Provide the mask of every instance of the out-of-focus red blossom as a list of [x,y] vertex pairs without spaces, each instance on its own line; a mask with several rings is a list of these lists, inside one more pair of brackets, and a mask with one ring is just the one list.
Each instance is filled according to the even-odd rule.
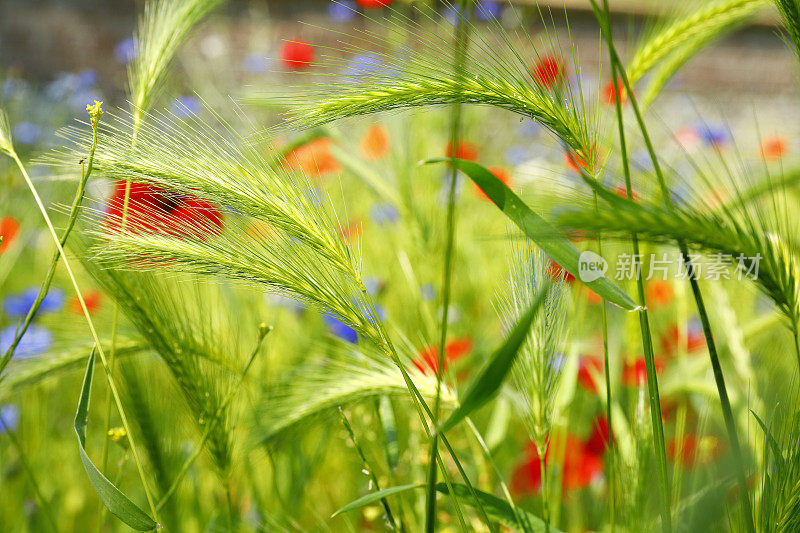
[[352,242],[356,241],[360,238],[361,234],[361,230],[363,226],[363,220],[359,218],[350,221],[346,226],[339,229],[338,232],[339,236],[344,240],[348,242]]
[[[488,169],[494,176],[507,186],[511,187],[511,176],[505,169],[498,167],[493,167]],[[473,185],[474,190],[476,195],[480,198],[487,201],[491,201],[488,196],[484,193],[482,189],[476,185]]]
[[548,89],[563,81],[565,74],[565,66],[563,61],[552,55],[548,55],[540,58],[533,68],[531,73],[535,81],[541,86]]
[[[624,385],[633,387],[645,385],[647,381],[646,363],[644,358],[641,357],[632,363],[626,362],[623,369],[622,381]],[[656,373],[659,374],[664,370],[664,363],[656,359],[655,364]]]
[[579,384],[586,390],[591,393],[597,393],[597,385],[594,379],[601,379],[604,374],[604,363],[599,357],[593,356],[581,356],[579,360],[579,367],[577,377]]
[[[564,493],[588,487],[592,482],[600,478],[603,473],[603,454],[591,452],[586,443],[572,435],[568,434],[559,446],[564,446],[564,461],[561,479]],[[528,447],[525,460],[513,471],[511,487],[513,491],[518,494],[538,493],[541,489],[542,474],[539,454],[535,446],[531,443]],[[549,442],[545,455],[545,465],[551,460]]]
[[314,58],[315,54],[314,47],[304,40],[292,40],[284,43],[281,50],[281,59],[288,70],[304,70],[309,68]]
[[[95,290],[84,291],[82,295],[88,311],[90,314],[94,314],[100,307],[102,303],[102,292]],[[77,296],[71,297],[69,308],[72,313],[82,315],[83,311]]]
[[[468,337],[463,337],[449,341],[445,348],[445,357],[442,363],[445,373],[449,363],[454,362],[466,355],[473,349],[473,341]],[[430,371],[435,375],[438,365],[438,348],[435,346],[430,346],[423,350],[413,362],[416,368],[420,370],[424,375]]]
[[284,163],[284,167],[290,168],[304,173],[310,176],[320,177],[328,174],[341,172],[341,167],[338,161],[332,154],[330,149],[332,141],[328,138],[323,137],[310,142],[293,150],[285,156]]
[[579,153],[568,150],[565,154],[564,162],[566,167],[576,173],[580,173],[581,171],[588,172],[599,163],[599,151],[592,147],[588,156],[584,153]]
[[382,159],[386,156],[390,148],[390,142],[388,130],[382,124],[373,124],[367,131],[363,137],[360,144],[360,150],[362,155],[365,159],[373,161]]
[[[607,418],[604,416],[596,416],[593,422],[592,430],[585,444],[585,448],[588,453],[601,456],[603,455],[608,447],[609,426]],[[615,438],[612,431],[612,445],[616,444]]]
[[123,225],[123,212],[125,196],[126,182],[121,180],[116,182],[115,191],[108,204],[105,220],[107,231],[118,232],[124,231],[129,234],[158,234],[176,237],[190,237],[204,240],[211,236],[219,235],[222,231],[224,220],[223,215],[217,206],[202,199],[190,195],[177,193],[161,187],[142,183],[131,183],[125,220]]
[[466,160],[471,161],[477,161],[479,152],[477,145],[469,141],[462,140],[457,142],[455,152],[453,149],[452,142],[448,142],[445,152],[446,153],[446,157]]
[[0,242],[0,253],[4,252],[14,241],[18,235],[20,226],[18,221],[15,218],[7,216],[0,219],[0,235],[2,238],[2,242]]
[[590,305],[598,305],[602,303],[602,297],[587,287],[585,287],[585,293],[587,301]]
[[567,271],[560,265],[551,259],[549,261],[547,272],[549,278],[554,281],[561,281],[562,279],[568,283],[572,283],[575,281],[575,277]]
[[[626,187],[622,185],[615,187],[615,193],[619,196],[623,198],[628,198],[627,191]],[[631,199],[636,202],[639,198],[636,191],[632,189],[631,192]]]
[[701,466],[709,464],[722,454],[722,447],[720,441],[716,437],[712,436],[699,437],[693,434],[687,434],[680,440],[672,439],[667,446],[667,454],[670,460],[681,463],[684,467]]
[[392,4],[393,0],[355,0],[359,8],[366,9],[372,9],[376,8],[387,7]]
[[616,106],[615,96],[619,98],[621,104],[625,105],[628,99],[623,82],[617,79],[616,88],[616,96],[615,91],[614,83],[610,81],[604,87],[601,94],[601,101],[608,106]]
[[[666,334],[662,334],[661,341],[664,352],[668,355],[673,356],[677,350],[679,339],[679,331],[677,325],[673,324],[668,327]],[[700,350],[705,346],[705,337],[702,331],[694,331],[690,328],[687,332],[687,339],[686,352],[691,353]]]
[[674,292],[672,284],[666,280],[653,279],[647,283],[647,299],[648,305],[661,306],[669,305],[672,301],[674,296]]
[[760,151],[763,159],[769,162],[775,161],[780,159],[788,152],[788,144],[786,138],[779,135],[774,135],[763,140]]

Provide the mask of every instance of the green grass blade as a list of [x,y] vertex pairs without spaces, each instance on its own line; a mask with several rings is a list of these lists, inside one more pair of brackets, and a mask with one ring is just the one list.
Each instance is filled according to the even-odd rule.
[[[518,227],[558,264],[580,281],[580,261],[581,253],[557,229],[527,206],[511,189],[484,167],[471,161],[445,158],[435,158],[424,161],[425,164],[444,162],[449,162],[472,179],[504,214],[510,218]],[[620,288],[603,276],[592,281],[582,282],[601,297],[627,310],[634,310],[638,308],[638,304]]]
[[779,446],[776,440],[760,417],[751,409],[750,411],[760,426],[763,431],[768,444],[773,454],[778,472],[782,472],[784,468],[784,459]]
[[428,485],[424,483],[417,483],[415,484],[411,484],[392,487],[371,493],[348,504],[336,511],[331,517],[337,516],[346,512],[361,508],[368,505],[379,501],[389,496],[408,491],[409,490],[417,488],[422,488]]
[[84,468],[94,489],[107,509],[130,527],[138,531],[148,531],[157,528],[158,524],[148,515],[129,499],[110,481],[98,470],[86,453],[85,448],[86,430],[95,356],[95,349],[92,349],[88,362],[78,406],[74,422],[74,427],[78,440],[79,450]]
[[[537,533],[547,531],[551,533],[562,533],[550,524],[549,529],[544,520],[532,514],[517,507],[517,514],[520,520],[518,521],[513,508],[506,501],[491,494],[481,491],[476,491],[481,502],[489,518],[512,530],[516,530],[521,525],[525,533]],[[453,484],[454,490],[454,496],[465,504],[470,505],[474,503],[472,496],[465,486],[460,484]],[[447,484],[441,483],[435,488],[442,493],[448,493]]]
[[463,400],[446,421],[442,423],[438,429],[438,433],[443,433],[451,429],[471,413],[491,399],[499,389],[507,375],[510,371],[520,348],[528,336],[531,325],[536,316],[547,293],[549,287],[545,286],[525,313],[519,320],[504,342],[481,371],[475,381],[468,390]]

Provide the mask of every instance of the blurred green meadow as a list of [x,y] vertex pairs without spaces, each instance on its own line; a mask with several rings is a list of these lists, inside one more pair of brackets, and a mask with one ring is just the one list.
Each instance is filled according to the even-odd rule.
[[[798,531],[800,527],[800,452],[798,442],[798,178],[797,88],[800,5],[793,0],[722,0],[678,3],[657,20],[649,2],[560,4],[367,0],[288,4],[207,0],[149,0],[130,4],[95,44],[96,58],[45,73],[47,61],[18,52],[0,70],[0,531],[521,531]],[[98,26],[114,14],[64,3]],[[622,57],[613,61],[603,37],[612,34]],[[606,270],[587,278],[588,257]]]

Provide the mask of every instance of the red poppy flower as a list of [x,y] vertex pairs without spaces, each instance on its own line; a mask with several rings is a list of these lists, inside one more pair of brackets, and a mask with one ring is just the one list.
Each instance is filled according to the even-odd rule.
[[[664,351],[667,355],[674,355],[678,347],[679,337],[679,331],[677,325],[673,324],[668,327],[667,332],[661,337],[662,347]],[[687,339],[686,352],[691,353],[700,350],[706,345],[705,341],[705,337],[702,330],[689,328],[687,332]]]
[[[602,90],[601,101],[605,104],[611,106],[615,106],[615,88],[613,82],[608,82]],[[627,94],[623,82],[617,79],[616,88],[616,95],[620,100],[623,105],[627,103]]]
[[446,152],[446,157],[466,160],[471,161],[476,161],[478,158],[478,146],[471,142],[462,140],[457,143],[456,148],[454,153],[452,146],[452,142],[448,142],[445,152]]
[[360,238],[363,225],[363,220],[359,218],[351,220],[345,227],[338,229],[338,234],[344,241],[349,242],[357,241]]
[[681,463],[684,467],[701,466],[708,464],[718,457],[722,452],[722,447],[719,439],[713,436],[706,436],[701,438],[693,434],[686,434],[682,440],[672,439],[667,446],[667,454],[670,460]]
[[[101,305],[102,299],[102,292],[95,290],[90,290],[83,293],[82,295],[88,311],[90,315],[95,313]],[[75,314],[82,315],[83,311],[77,296],[74,296],[70,301],[70,311]]]
[[584,153],[579,153],[568,150],[565,154],[565,166],[576,173],[580,173],[581,171],[588,172],[592,171],[596,167],[599,162],[599,154],[595,153],[595,149],[591,147],[589,157]]
[[761,152],[761,156],[765,161],[770,162],[778,160],[784,156],[788,150],[787,140],[783,136],[775,135],[777,136],[768,137],[762,142],[760,152]]
[[131,183],[126,215],[123,225],[123,213],[126,182],[121,180],[116,183],[115,191],[109,202],[105,219],[107,229],[112,232],[124,231],[130,234],[159,234],[177,237],[190,237],[202,239],[221,234],[224,218],[220,210],[210,202],[185,194],[177,193],[158,186],[139,183]]
[[[645,359],[642,356],[633,363],[626,362],[623,371],[622,381],[625,386],[641,386],[647,383],[647,375]],[[655,365],[656,373],[659,374],[664,370],[664,363],[655,359]]]
[[657,279],[653,279],[647,283],[647,300],[648,304],[656,306],[664,306],[668,305],[672,302],[674,295],[673,285],[667,281]]
[[[585,444],[585,449],[587,453],[596,455],[602,457],[608,447],[609,426],[607,418],[604,416],[596,416],[593,422],[592,430]],[[616,443],[612,432],[612,445]]]
[[559,281],[563,280],[568,283],[572,283],[575,281],[575,277],[554,261],[550,258],[547,273],[549,278],[554,281]]
[[602,297],[587,287],[584,286],[585,290],[585,294],[587,301],[590,305],[598,305],[602,303]]
[[593,393],[597,393],[597,384],[594,379],[601,379],[604,374],[604,363],[600,358],[593,356],[581,356],[579,360],[579,367],[577,376],[579,384],[587,391]]
[[318,177],[327,174],[341,172],[341,167],[338,161],[332,154],[330,150],[331,139],[323,137],[310,142],[295,149],[286,156],[284,162],[284,167],[300,171],[310,176],[314,176]]
[[[511,175],[507,171],[502,168],[497,167],[493,167],[488,169],[489,171],[503,183],[508,186],[512,185],[511,184]],[[473,185],[475,194],[480,198],[487,201],[491,201],[481,188],[476,185]]]
[[[598,455],[589,451],[583,441],[572,435],[568,434],[559,446],[564,446],[564,463],[561,472],[562,489],[565,493],[587,487],[601,476],[603,472],[603,460],[602,455]],[[512,475],[512,490],[518,494],[538,493],[541,489],[541,467],[539,455],[535,446],[531,443],[528,447],[525,461],[516,468]],[[549,443],[545,455],[545,464],[549,463],[550,458],[550,448]]]
[[[473,347],[473,342],[468,336],[463,338],[455,339],[447,343],[445,350],[445,357],[443,363],[443,369],[446,373],[448,362],[454,362],[469,353]],[[435,346],[430,346],[422,351],[412,363],[425,375],[430,369],[435,374],[438,367],[438,348]]]
[[388,7],[394,0],[356,0],[357,5],[361,8],[366,9],[371,9],[384,7]]
[[281,59],[288,70],[304,70],[309,68],[314,58],[315,53],[312,45],[305,41],[301,40],[295,40],[284,43],[281,51]]
[[[620,185],[616,187],[614,192],[619,196],[626,199],[628,198],[627,191],[627,186]],[[635,203],[639,198],[637,193],[633,188],[631,191],[631,198]]]
[[2,238],[2,242],[0,242],[0,253],[6,250],[15,240],[19,232],[19,223],[14,217],[7,216],[0,219],[0,235]]
[[360,150],[363,157],[368,160],[379,160],[385,157],[390,148],[390,143],[388,131],[382,124],[375,124],[369,128],[363,137],[360,144]]
[[542,87],[548,89],[563,81],[565,74],[565,69],[564,62],[552,55],[541,57],[532,70],[532,75],[535,81]]

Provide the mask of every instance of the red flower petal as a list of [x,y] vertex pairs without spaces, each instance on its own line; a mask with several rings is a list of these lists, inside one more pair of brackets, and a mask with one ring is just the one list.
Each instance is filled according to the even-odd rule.
[[281,59],[288,70],[304,70],[310,67],[315,55],[314,48],[308,42],[301,40],[295,40],[284,43],[281,52]]
[[532,70],[532,74],[535,81],[541,86],[548,89],[552,87],[557,83],[561,83],[565,75],[565,69],[563,61],[558,59],[554,55],[549,55],[540,58]]
[[18,221],[14,217],[7,216],[0,219],[0,236],[2,236],[2,242],[0,242],[0,254],[4,251],[15,241],[18,234],[20,226]]

